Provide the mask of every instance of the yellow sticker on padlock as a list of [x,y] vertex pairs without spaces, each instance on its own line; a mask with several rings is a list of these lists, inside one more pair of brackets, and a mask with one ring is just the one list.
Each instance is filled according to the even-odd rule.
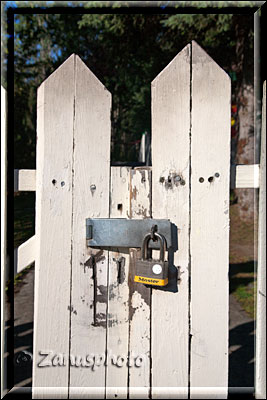
[[152,285],[161,286],[165,286],[168,282],[168,278],[164,279],[156,279],[147,277],[139,276],[135,276],[134,281],[140,283]]

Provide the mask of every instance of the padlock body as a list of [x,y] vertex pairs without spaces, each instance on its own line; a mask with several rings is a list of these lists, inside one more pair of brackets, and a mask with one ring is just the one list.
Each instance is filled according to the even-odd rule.
[[149,285],[158,286],[166,286],[168,283],[168,261],[146,260],[137,260],[136,265],[136,269],[134,281],[137,282]]

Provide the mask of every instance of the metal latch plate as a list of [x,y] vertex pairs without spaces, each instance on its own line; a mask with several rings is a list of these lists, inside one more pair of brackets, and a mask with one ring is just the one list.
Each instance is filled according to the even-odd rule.
[[[163,235],[166,239],[167,245],[167,249],[172,248],[177,241],[177,228],[168,219],[139,219],[141,220],[134,219],[112,218],[108,219],[102,218],[88,218],[86,221],[86,234],[87,246],[92,247],[119,247],[136,248],[141,247],[144,236],[151,231],[152,225],[157,225],[157,231]],[[159,243],[150,240],[149,247],[155,249],[159,249]]]

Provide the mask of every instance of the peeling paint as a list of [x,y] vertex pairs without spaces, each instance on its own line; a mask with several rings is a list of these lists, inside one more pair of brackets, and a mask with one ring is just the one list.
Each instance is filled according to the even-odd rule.
[[136,200],[136,195],[137,197],[138,192],[136,187],[134,187],[132,193],[132,198]]
[[106,314],[102,313],[97,313],[95,314],[94,323],[92,325],[96,327],[101,327],[106,328]]
[[151,301],[151,288],[142,284],[134,282],[134,279],[136,267],[136,261],[140,255],[140,250],[132,249],[130,251],[130,257],[129,274],[128,278],[129,294],[129,321],[132,321],[135,310],[140,307],[137,307],[135,300],[136,296],[135,292],[136,293],[141,297],[141,303],[145,304],[149,307],[150,307]]

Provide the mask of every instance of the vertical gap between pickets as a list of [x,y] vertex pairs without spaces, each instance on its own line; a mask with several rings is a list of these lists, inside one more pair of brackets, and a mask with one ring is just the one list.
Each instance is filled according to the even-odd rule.
[[189,328],[188,333],[189,331],[188,354],[188,398],[190,398],[190,392],[191,386],[190,388],[191,380],[190,382],[191,364],[191,342],[192,338],[191,327],[191,208],[192,210],[191,203],[191,192],[192,186],[191,182],[192,164],[191,155],[192,133],[192,41],[190,44],[190,118],[189,141],[189,231],[188,229],[189,238],[188,236],[189,242],[188,250],[189,252],[189,262],[188,269],[189,267],[188,288],[188,320]]
[[[108,358],[108,321],[109,301],[109,265],[111,261],[110,253],[108,250],[107,255],[107,295],[106,316],[106,334],[105,355],[105,382],[104,380],[105,388],[104,394],[105,400],[107,397],[107,383],[108,361],[107,356]],[[111,161],[109,164],[109,188],[108,186],[109,194],[108,217],[110,218],[111,212],[112,199],[112,195],[111,168]],[[111,159],[111,154],[110,157]]]
[[[130,288],[129,286],[129,291],[128,310],[128,322],[129,326],[128,331],[128,358],[130,361],[130,329],[131,325],[130,320],[130,306],[131,308],[130,300],[131,302],[130,293]],[[132,169],[130,169],[129,180],[129,210],[130,220],[132,217],[132,209],[131,205],[132,193]],[[129,363],[128,361],[128,366],[127,385],[127,399],[131,398],[130,397],[130,392],[129,388],[130,382],[130,370]],[[129,248],[129,269],[128,274],[130,274],[131,262],[131,253]],[[129,277],[128,280],[129,284],[130,283],[129,281]]]
[[73,111],[73,130],[72,153],[72,189],[71,212],[71,248],[70,271],[70,308],[69,313],[70,311],[69,318],[69,352],[68,363],[69,361],[68,368],[68,399],[70,396],[70,366],[71,344],[71,320],[72,298],[72,273],[73,251],[73,217],[74,195],[74,162],[75,158],[74,157],[75,139],[74,135],[75,131],[75,112],[76,90],[76,55],[74,55],[74,88]]

